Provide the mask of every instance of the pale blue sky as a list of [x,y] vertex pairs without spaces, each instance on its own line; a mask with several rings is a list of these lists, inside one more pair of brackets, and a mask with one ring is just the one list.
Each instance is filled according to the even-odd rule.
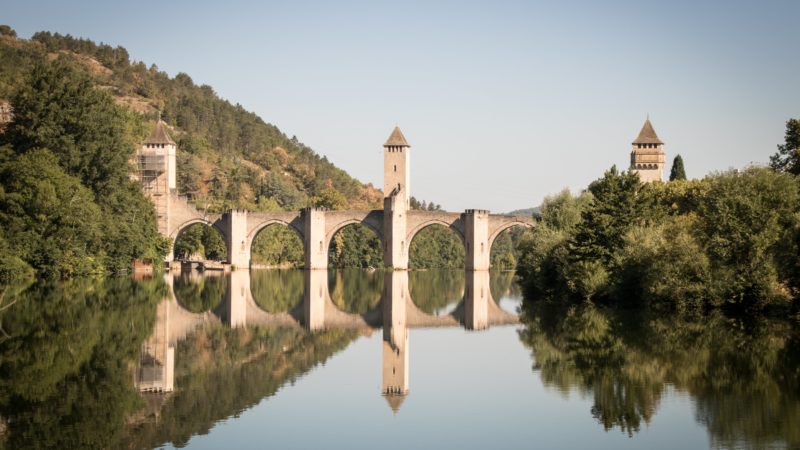
[[67,33],[126,47],[133,59],[156,64],[171,75],[185,71],[199,84],[209,84],[223,97],[240,104],[298,138],[362,181],[382,185],[382,144],[398,123],[412,146],[411,195],[443,204],[447,209],[486,208],[498,212],[540,204],[543,197],[568,187],[578,191],[612,165],[628,166],[630,147],[648,113],[660,137],[665,141],[668,161],[678,152],[684,157],[689,177],[700,177],[710,171],[766,162],[783,138],[786,118],[800,117],[799,1],[541,2],[202,2],[198,1],[60,2],[0,0],[0,23],[8,23],[25,39],[38,29]]

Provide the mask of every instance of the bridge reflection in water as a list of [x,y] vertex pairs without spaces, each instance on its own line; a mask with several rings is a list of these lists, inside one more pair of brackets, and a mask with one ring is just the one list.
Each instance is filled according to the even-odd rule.
[[[328,270],[292,271],[292,276],[303,276],[303,292],[296,304],[282,308],[263,308],[256,300],[251,289],[251,276],[259,277],[259,271],[242,270],[223,275],[215,273],[199,274],[195,272],[178,275],[168,273],[163,276],[170,289],[170,296],[158,305],[155,328],[151,336],[143,345],[135,379],[136,386],[142,391],[170,392],[174,389],[175,351],[178,342],[184,339],[196,329],[211,324],[222,324],[235,328],[250,326],[292,327],[309,331],[340,329],[368,330],[383,328],[382,391],[392,409],[396,412],[409,390],[409,328],[462,327],[468,330],[481,330],[494,326],[519,324],[519,317],[500,308],[490,292],[491,275],[489,271],[466,271],[461,299],[453,310],[441,315],[427,313],[414,302],[409,285],[409,271],[398,271],[370,274],[359,272],[358,277],[383,277],[383,287],[378,303],[362,306],[366,311],[346,312],[330,296]],[[280,286],[268,286],[273,295],[297,295],[296,291],[279,292],[288,284],[284,279]],[[427,294],[418,288],[419,296]],[[342,294],[339,287],[337,297]]]

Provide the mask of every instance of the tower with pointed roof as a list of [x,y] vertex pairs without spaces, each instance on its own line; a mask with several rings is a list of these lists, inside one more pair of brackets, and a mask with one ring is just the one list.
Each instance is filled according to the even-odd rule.
[[638,136],[632,143],[631,162],[630,169],[637,172],[642,182],[661,181],[665,164],[664,144],[657,135],[648,117],[645,122]]
[[169,134],[166,125],[159,117],[149,136],[141,145],[137,153],[138,177],[144,192],[154,202],[159,230],[163,235],[168,235],[169,225],[170,193],[177,188],[176,177],[176,144]]
[[400,129],[396,126],[384,145],[384,197],[388,198],[393,195],[398,195],[407,201],[410,197],[410,175],[409,152],[410,146],[403,135]]
[[405,270],[408,266],[408,255],[407,246],[405,241],[407,228],[407,212],[410,208],[410,178],[409,145],[399,128],[395,127],[384,146],[384,263],[386,267]]

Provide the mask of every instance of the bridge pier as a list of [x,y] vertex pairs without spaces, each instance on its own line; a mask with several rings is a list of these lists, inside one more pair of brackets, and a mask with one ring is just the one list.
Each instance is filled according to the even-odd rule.
[[328,291],[328,275],[326,270],[308,270],[304,272],[304,296],[303,300],[304,322],[304,326],[311,331],[323,329],[325,324],[325,313],[326,295]]
[[408,270],[408,243],[405,241],[407,233],[407,210],[408,204],[403,195],[394,195],[384,199],[384,263],[385,267],[397,270]]
[[465,232],[466,254],[465,269],[469,271],[488,270],[490,266],[489,225],[489,211],[483,210],[467,209],[463,216]]
[[490,275],[488,271],[467,271],[466,275],[465,298],[465,314],[464,325],[467,330],[482,330],[488,328],[488,321],[489,301],[491,301],[490,280]]
[[223,310],[224,317],[223,321],[228,323],[231,328],[244,327],[247,322],[246,312],[247,308],[247,298],[250,291],[250,274],[248,270],[237,270],[231,272],[229,277],[225,295],[225,302]]
[[228,253],[228,263],[233,267],[246,270],[249,269],[250,259],[250,244],[247,240],[247,211],[241,210],[231,210],[223,215],[223,220],[225,231],[225,236]]
[[314,270],[323,269],[327,269],[328,261],[328,247],[325,229],[325,210],[317,208],[303,208],[304,232],[305,268]]

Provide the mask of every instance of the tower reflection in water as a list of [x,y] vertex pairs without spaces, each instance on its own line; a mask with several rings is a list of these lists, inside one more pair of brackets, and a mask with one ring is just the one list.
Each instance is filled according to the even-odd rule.
[[[469,330],[481,330],[493,325],[517,324],[518,316],[502,311],[491,297],[489,271],[466,271],[462,299],[448,314],[436,315],[426,313],[416,305],[410,294],[408,271],[387,271],[383,276],[383,287],[380,303],[367,311],[359,313],[344,312],[332,301],[328,285],[329,275],[327,270],[291,271],[290,276],[303,278],[303,296],[297,303],[283,311],[266,311],[254,298],[251,289],[251,271],[235,271],[222,277],[192,274],[165,274],[165,280],[170,288],[171,296],[159,305],[153,334],[142,346],[141,355],[134,382],[140,391],[172,392],[174,385],[175,350],[177,343],[204,325],[220,323],[232,328],[260,326],[288,327],[310,331],[345,329],[361,330],[383,328],[382,393],[394,412],[398,410],[409,391],[409,328],[463,327]],[[436,294],[417,288],[418,300],[425,304],[427,295]],[[282,289],[272,286],[271,295],[280,295]],[[290,305],[292,301],[283,300],[274,303]]]

